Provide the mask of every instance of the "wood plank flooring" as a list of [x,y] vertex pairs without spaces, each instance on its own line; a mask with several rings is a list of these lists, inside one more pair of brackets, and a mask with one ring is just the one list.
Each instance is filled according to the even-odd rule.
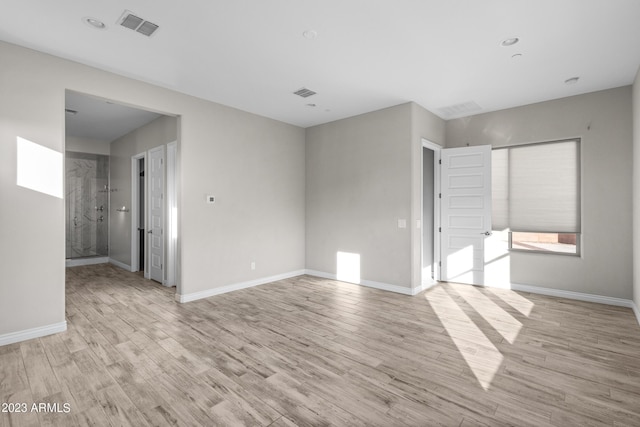
[[[501,290],[443,283],[413,298],[339,282],[304,276],[184,304],[174,302],[174,291],[109,265],[73,267],[67,270],[67,332],[0,348],[0,403],[27,403],[28,413],[0,413],[0,426],[165,426],[437,426],[640,426],[640,329],[630,309]],[[30,412],[32,403],[59,404],[60,412]]]

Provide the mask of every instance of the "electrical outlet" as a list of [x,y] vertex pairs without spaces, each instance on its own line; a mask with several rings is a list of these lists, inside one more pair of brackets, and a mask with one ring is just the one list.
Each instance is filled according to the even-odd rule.
[[251,270],[255,270],[256,268],[256,262],[254,261],[252,261],[250,265]]
[[208,204],[212,204],[215,203],[215,196],[211,195],[206,195],[206,201]]

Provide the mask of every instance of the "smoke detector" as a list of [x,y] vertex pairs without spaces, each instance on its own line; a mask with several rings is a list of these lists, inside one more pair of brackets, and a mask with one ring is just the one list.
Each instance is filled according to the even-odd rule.
[[128,28],[146,36],[150,37],[159,27],[158,25],[144,19],[136,15],[132,11],[125,10],[117,22],[122,26]]

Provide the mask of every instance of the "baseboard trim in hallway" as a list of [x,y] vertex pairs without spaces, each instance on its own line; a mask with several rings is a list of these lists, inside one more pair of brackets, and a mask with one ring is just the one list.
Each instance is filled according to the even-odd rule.
[[67,331],[67,321],[57,323],[29,329],[0,335],[0,346],[11,344],[45,336]]

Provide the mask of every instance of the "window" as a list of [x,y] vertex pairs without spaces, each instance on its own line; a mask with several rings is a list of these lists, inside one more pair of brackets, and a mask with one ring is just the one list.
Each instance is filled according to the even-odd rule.
[[493,229],[510,231],[509,246],[511,250],[515,250],[572,254],[579,254],[579,246],[581,224],[580,205],[580,139],[497,148],[492,151],[492,177]]

